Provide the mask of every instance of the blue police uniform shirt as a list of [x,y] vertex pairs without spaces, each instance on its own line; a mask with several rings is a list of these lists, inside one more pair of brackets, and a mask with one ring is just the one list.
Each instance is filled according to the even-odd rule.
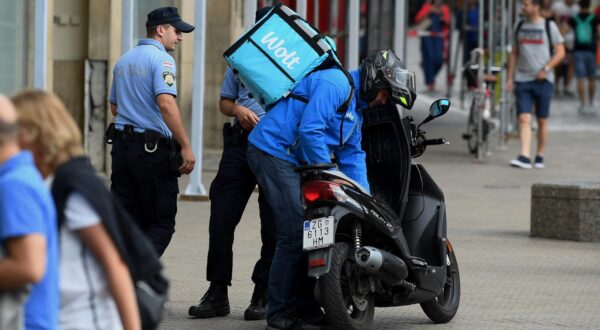
[[[265,111],[263,109],[257,101],[249,96],[249,91],[243,85],[235,76],[232,69],[229,66],[225,74],[223,83],[222,83],[220,95],[223,98],[234,100],[236,103],[249,109],[252,111],[260,118],[265,115]],[[234,120],[237,122],[237,118]]]
[[25,306],[25,329],[58,329],[60,301],[59,284],[59,260],[57,227],[55,207],[49,191],[40,174],[34,166],[33,158],[31,152],[23,151],[8,160],[0,167],[0,243],[5,251],[7,239],[34,234],[41,234],[46,238],[47,258],[45,274],[41,281],[33,285]]
[[[273,156],[297,165],[306,164],[331,163],[330,155],[334,153],[340,170],[368,190],[369,186],[366,171],[365,154],[361,147],[362,110],[368,105],[359,96],[360,78],[359,71],[351,71],[355,86],[355,92],[348,110],[344,113],[338,113],[338,109],[346,100],[351,89],[344,74],[338,69],[328,69],[314,72],[301,81],[294,89],[292,93],[309,99],[307,103],[290,98],[283,99],[274,106],[254,128],[249,136],[249,141],[259,149]],[[343,119],[343,146],[340,148],[340,128]]]
[[151,129],[159,132],[168,137],[173,136],[164,120],[156,103],[156,97],[161,94],[169,94],[177,96],[176,81],[176,66],[173,57],[167,53],[165,48],[160,42],[153,39],[141,39],[137,46],[125,53],[119,60],[113,70],[113,80],[110,95],[110,102],[117,105],[117,115],[115,121],[116,128],[121,129],[128,124],[134,126],[135,132],[142,132],[146,129]]

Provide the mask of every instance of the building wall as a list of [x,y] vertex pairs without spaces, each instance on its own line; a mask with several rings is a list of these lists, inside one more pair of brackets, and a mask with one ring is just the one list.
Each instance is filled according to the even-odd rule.
[[227,65],[222,56],[224,52],[239,35],[243,28],[242,22],[243,10],[243,0],[233,0],[231,1],[208,1],[206,29],[206,64],[205,79],[204,126],[204,144],[206,148],[218,148],[222,147],[222,125],[229,119],[220,112],[218,106],[220,95],[220,89],[221,85]]
[[[122,53],[121,46],[121,16],[122,0],[47,0],[48,13],[47,36],[48,51],[47,56],[46,86],[61,98],[82,129],[87,140],[86,145],[90,151],[92,145],[97,146],[92,158],[100,158],[104,168],[110,159],[97,145],[102,143],[98,129],[90,134],[86,119],[94,115],[89,112],[90,101],[96,106],[100,103],[93,99],[89,90],[89,77],[86,85],[86,63],[104,62],[104,93],[107,99],[112,77],[112,69]],[[220,87],[226,67],[222,54],[243,32],[243,0],[231,0],[227,1],[207,1],[206,30],[205,74],[204,123],[204,148],[222,148],[222,124],[230,119],[221,114],[218,108]],[[15,18],[23,24],[22,32],[11,33],[20,46],[13,46],[12,49],[23,49],[21,69],[23,78],[15,87],[6,87],[5,93],[10,94],[18,91],[22,88],[33,86],[34,28],[34,0],[0,0],[0,4],[7,8],[16,4],[23,8],[12,10],[17,14],[22,13],[22,18]],[[189,135],[190,134],[192,94],[193,64],[198,55],[194,54],[194,33],[184,36],[184,41],[177,51],[173,53],[178,65],[179,78],[179,96],[177,100]],[[185,20],[194,24],[194,0],[134,0],[139,12],[133,15],[136,34],[144,30],[145,16],[150,7],[173,4],[177,6]],[[107,102],[103,102],[103,116],[94,116],[106,126],[112,119]]]
[[53,67],[53,79],[52,90],[60,97],[79,125],[83,127],[84,85],[84,64],[88,54],[88,24],[89,0],[54,0],[54,4],[51,8],[53,37],[52,47]]

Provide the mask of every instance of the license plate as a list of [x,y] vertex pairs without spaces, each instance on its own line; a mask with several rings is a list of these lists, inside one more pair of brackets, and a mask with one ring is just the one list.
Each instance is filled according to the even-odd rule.
[[324,248],[334,244],[334,219],[333,215],[328,217],[320,218],[312,220],[308,220],[304,222],[303,241],[303,250],[312,250]]

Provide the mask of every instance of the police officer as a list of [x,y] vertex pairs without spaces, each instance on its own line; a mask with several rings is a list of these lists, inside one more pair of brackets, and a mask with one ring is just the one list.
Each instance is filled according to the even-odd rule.
[[[258,102],[249,96],[249,92],[235,76],[232,69],[227,68],[221,90],[220,109],[223,114],[235,118],[233,126],[226,122],[223,130],[224,148],[217,175],[211,185],[210,191],[211,211],[209,230],[210,235],[206,274],[207,280],[212,284],[198,305],[189,307],[189,315],[202,318],[228,315],[230,311],[227,289],[231,284],[232,274],[234,231],[241,218],[247,203],[257,183],[256,179],[249,167],[246,157],[249,133],[265,113]],[[260,258],[255,265],[252,277],[255,286],[250,305],[243,314],[246,320],[266,319],[267,288],[270,268],[275,248],[275,231],[272,211],[267,201],[263,191],[259,189],[259,206],[261,222],[261,232],[262,246]],[[272,7],[268,6],[257,10],[256,20],[267,14]]]
[[276,249],[272,264],[268,290],[268,302],[267,329],[320,329],[312,324],[322,321],[322,313],[314,300],[311,280],[307,279],[307,263],[302,248],[302,227],[304,216],[301,198],[300,175],[294,171],[294,167],[303,164],[330,163],[330,155],[334,153],[339,169],[369,191],[364,152],[361,147],[362,110],[391,101],[410,109],[416,97],[413,72],[408,71],[392,51],[380,51],[364,60],[359,70],[350,72],[354,85],[354,93],[347,111],[338,111],[350,94],[350,85],[341,70],[334,68],[314,72],[301,81],[291,92],[302,98],[286,98],[277,103],[252,131],[249,137],[248,162],[273,209],[277,236]]
[[111,154],[112,160],[111,190],[134,218],[154,245],[158,254],[162,255],[169,243],[174,232],[178,186],[177,177],[182,174],[189,174],[194,168],[195,158],[176,103],[177,90],[176,85],[176,65],[174,59],[167,52],[174,51],[178,43],[182,41],[182,33],[190,33],[195,27],[183,21],[175,7],[162,7],[154,10],[147,15],[147,38],[139,41],[138,45],[124,54],[114,67],[112,85],[110,95],[111,111],[115,118],[114,130],[107,131],[107,141],[113,143]]

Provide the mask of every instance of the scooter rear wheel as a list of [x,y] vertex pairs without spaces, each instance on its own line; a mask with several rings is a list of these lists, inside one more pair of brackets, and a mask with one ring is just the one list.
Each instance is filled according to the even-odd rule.
[[442,293],[437,297],[431,301],[421,304],[421,308],[432,321],[436,323],[446,323],[453,319],[458,310],[460,299],[460,276],[456,257],[450,245],[448,243],[447,266],[447,278]]
[[371,327],[373,321],[375,304],[373,293],[365,293],[364,285],[368,285],[369,281],[362,277],[359,267],[355,261],[353,255],[353,249],[350,244],[343,242],[337,242],[334,247],[331,267],[329,273],[320,277],[318,281],[321,301],[327,318],[329,322],[334,328],[350,330],[367,329]]

